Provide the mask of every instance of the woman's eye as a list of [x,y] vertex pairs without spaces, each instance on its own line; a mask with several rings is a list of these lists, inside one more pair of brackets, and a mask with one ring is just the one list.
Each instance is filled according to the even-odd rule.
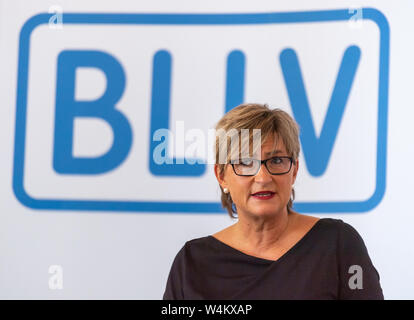
[[272,158],[272,164],[281,164],[283,162],[282,159],[283,158]]
[[253,163],[254,162],[250,159],[242,159],[240,163],[242,165],[247,166],[251,166]]

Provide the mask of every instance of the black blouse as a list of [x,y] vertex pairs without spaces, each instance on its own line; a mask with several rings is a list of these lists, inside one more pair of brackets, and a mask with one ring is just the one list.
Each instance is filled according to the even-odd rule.
[[259,258],[244,253],[222,242],[211,235],[187,241],[175,257],[169,274],[163,299],[167,300],[180,299],[208,299],[213,300],[236,299],[384,299],[379,275],[372,263],[363,240],[356,230],[350,225],[339,219],[322,218],[288,251],[276,261]]

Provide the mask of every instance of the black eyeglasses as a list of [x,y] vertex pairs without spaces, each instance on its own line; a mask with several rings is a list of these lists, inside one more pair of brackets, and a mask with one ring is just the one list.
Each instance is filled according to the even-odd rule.
[[259,171],[262,164],[265,164],[266,168],[271,175],[282,175],[288,173],[291,169],[293,161],[293,157],[283,156],[279,156],[263,160],[261,160],[250,158],[241,159],[236,163],[231,163],[235,174],[239,176],[255,176]]

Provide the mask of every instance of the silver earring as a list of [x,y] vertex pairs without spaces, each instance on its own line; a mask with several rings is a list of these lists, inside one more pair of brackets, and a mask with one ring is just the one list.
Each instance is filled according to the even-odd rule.
[[228,188],[223,188],[223,192],[227,194],[229,192]]

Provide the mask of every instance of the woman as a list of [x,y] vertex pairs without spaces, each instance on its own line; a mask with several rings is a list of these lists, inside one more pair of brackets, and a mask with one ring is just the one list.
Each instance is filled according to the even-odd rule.
[[[175,258],[170,271],[163,299],[384,299],[378,273],[371,261],[362,238],[353,227],[339,219],[313,217],[295,212],[292,208],[294,197],[293,187],[299,168],[298,158],[300,150],[298,125],[287,113],[279,109],[269,109],[266,105],[252,104],[243,104],[229,111],[216,125],[217,132],[236,132],[239,136],[243,129],[249,129],[248,148],[241,137],[237,143],[231,144],[231,134],[222,144],[221,135],[216,135],[216,155],[215,174],[222,192],[222,204],[232,218],[238,218],[237,222],[229,227],[214,234],[186,242]],[[259,148],[255,148],[253,129],[261,129]]]

